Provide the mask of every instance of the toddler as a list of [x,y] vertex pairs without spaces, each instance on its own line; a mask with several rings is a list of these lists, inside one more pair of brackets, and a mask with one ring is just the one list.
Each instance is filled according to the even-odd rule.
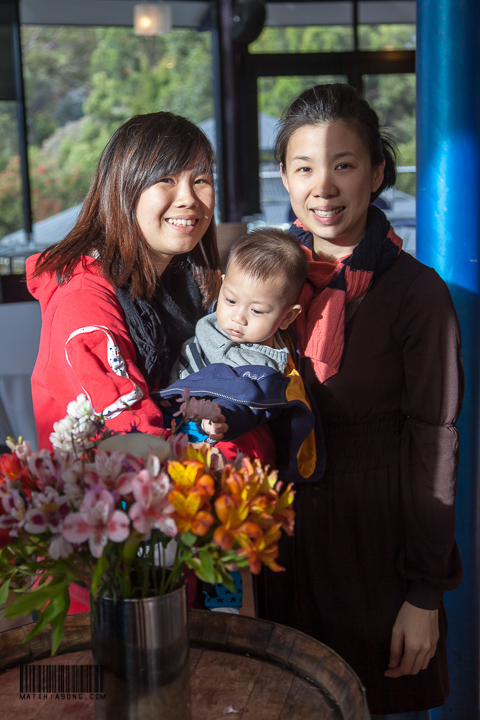
[[[221,406],[227,423],[204,420],[200,429],[190,422],[182,431],[188,431],[190,441],[233,439],[253,429],[261,422],[270,421],[276,442],[276,464],[281,478],[288,480],[316,480],[322,475],[324,466],[323,440],[319,424],[296,367],[296,350],[292,339],[286,331],[301,311],[301,307],[296,301],[307,277],[308,263],[306,255],[294,237],[276,228],[260,228],[241,238],[232,246],[215,311],[198,321],[194,337],[184,344],[179,358],[172,371],[172,385],[160,393],[161,397],[174,399],[186,386],[194,396],[211,398]],[[206,607],[234,613],[241,606],[242,588],[239,573],[234,572],[235,593],[231,593],[222,585],[203,585]]]
[[[262,227],[237,240],[230,252],[215,311],[196,322],[195,336],[184,344],[179,358],[173,367],[170,386],[159,393],[162,398],[174,399],[183,389],[188,388],[192,396],[209,398],[220,404],[226,423],[203,420],[200,432],[206,433],[210,441],[231,440],[243,435],[264,421],[275,421],[276,465],[282,477],[288,481],[317,479],[323,472],[323,440],[316,417],[297,368],[297,351],[293,340],[287,329],[302,310],[296,301],[308,274],[308,262],[305,252],[293,236],[279,229]],[[195,435],[196,428],[188,427],[191,441],[206,439],[205,434]],[[313,430],[317,426],[317,439]]]
[[294,238],[283,231],[272,228],[261,228],[239,239],[231,249],[215,312],[202,318],[196,325],[195,337],[185,343],[181,355],[172,372],[172,381],[189,375],[212,363],[224,363],[233,367],[244,365],[262,365],[284,372],[288,358],[288,352],[278,331],[286,329],[302,310],[296,299],[307,277],[308,261],[304,252]]

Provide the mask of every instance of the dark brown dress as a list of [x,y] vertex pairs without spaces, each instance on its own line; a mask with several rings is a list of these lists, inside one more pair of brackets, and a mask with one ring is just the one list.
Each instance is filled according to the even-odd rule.
[[[327,472],[319,483],[297,485],[295,537],[282,543],[280,562],[287,570],[283,573],[263,572],[256,583],[256,598],[259,617],[290,625],[318,639],[337,651],[356,671],[366,687],[370,710],[374,713],[397,713],[431,708],[443,704],[449,692],[445,642],[446,622],[442,592],[456,588],[462,579],[462,566],[454,539],[458,436],[454,425],[460,411],[463,386],[458,322],[447,287],[436,273],[403,252],[391,268],[376,280],[346,325],[344,350],[339,372],[322,385],[305,369],[320,412],[327,445]],[[417,675],[393,679],[383,676],[388,666],[392,626],[404,600],[424,609],[439,609],[440,641],[428,668]]]

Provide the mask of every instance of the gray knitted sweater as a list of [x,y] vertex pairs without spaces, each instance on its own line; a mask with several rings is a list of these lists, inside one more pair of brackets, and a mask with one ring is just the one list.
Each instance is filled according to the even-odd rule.
[[172,368],[170,382],[182,379],[212,363],[222,363],[232,367],[251,365],[269,367],[283,373],[288,361],[289,353],[278,332],[275,337],[275,342],[277,347],[273,348],[255,343],[239,343],[232,341],[229,337],[218,325],[216,313],[212,313],[200,319],[197,323],[194,336],[183,345],[180,356]]

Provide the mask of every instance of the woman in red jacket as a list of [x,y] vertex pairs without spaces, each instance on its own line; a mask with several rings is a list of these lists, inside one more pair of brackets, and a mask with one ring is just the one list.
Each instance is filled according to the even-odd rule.
[[[75,226],[61,242],[27,261],[27,279],[30,292],[41,302],[42,326],[39,353],[31,381],[39,448],[49,447],[53,424],[65,416],[68,403],[82,393],[88,396],[96,413],[103,413],[107,427],[119,432],[135,428],[145,433],[162,434],[163,420],[161,411],[151,398],[151,391],[167,386],[170,370],[184,342],[193,335],[196,322],[205,314],[218,293],[220,275],[214,218],[213,150],[205,134],[189,120],[166,111],[133,117],[118,129],[106,147]],[[220,446],[227,456],[235,455],[238,448],[269,463],[265,450],[274,443],[263,429],[267,444],[260,432]],[[221,439],[222,415],[218,426],[212,439]]]
[[65,416],[67,404],[83,392],[89,397],[96,412],[104,414],[108,428],[125,431],[134,426],[143,431],[159,435],[162,427],[162,413],[150,397],[150,391],[167,384],[169,371],[184,341],[192,335],[195,325],[216,296],[220,275],[214,223],[213,151],[203,132],[187,119],[165,112],[136,116],[120,127],[107,145],[74,228],[60,243],[27,260],[27,278],[30,291],[41,303],[42,327],[39,353],[31,381],[39,447],[48,447],[53,424]]

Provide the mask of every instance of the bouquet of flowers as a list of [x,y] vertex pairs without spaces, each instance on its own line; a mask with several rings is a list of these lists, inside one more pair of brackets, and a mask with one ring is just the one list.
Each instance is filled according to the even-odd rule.
[[[49,624],[52,630],[52,655],[63,637],[65,617],[69,608],[69,585],[76,581],[87,587],[95,598],[98,594],[116,598],[135,598],[166,594],[181,585],[190,571],[206,582],[233,586],[229,571],[246,565],[256,574],[264,564],[276,572],[282,569],[276,562],[280,532],[293,533],[293,487],[282,488],[275,472],[240,454],[233,463],[226,463],[208,444],[194,445],[172,425],[163,438],[136,432],[115,435],[106,430],[102,417],[95,414],[88,399],[82,395],[68,405],[67,416],[55,425],[50,439],[55,450],[32,452],[29,442],[8,440],[11,452],[0,457],[0,605],[5,605],[10,590],[18,596],[7,608],[3,616],[13,618],[36,612],[38,619],[27,640]],[[191,398],[185,392],[179,413],[183,420],[215,417],[221,409],[213,402]]]

